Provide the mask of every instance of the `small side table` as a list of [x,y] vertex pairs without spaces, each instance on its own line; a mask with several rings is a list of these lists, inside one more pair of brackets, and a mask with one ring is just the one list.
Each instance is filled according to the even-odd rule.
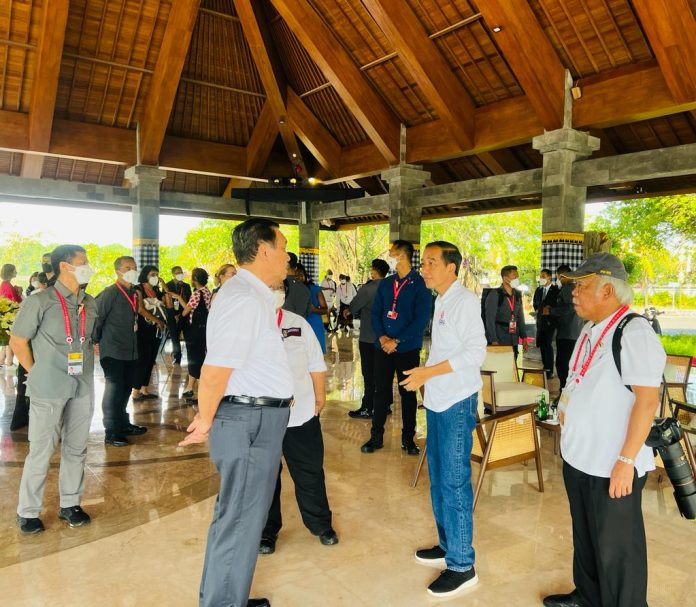
[[559,422],[552,422],[548,420],[540,420],[535,414],[535,423],[538,428],[542,428],[551,432],[553,436],[554,446],[554,455],[558,455],[560,451],[560,446],[561,426]]

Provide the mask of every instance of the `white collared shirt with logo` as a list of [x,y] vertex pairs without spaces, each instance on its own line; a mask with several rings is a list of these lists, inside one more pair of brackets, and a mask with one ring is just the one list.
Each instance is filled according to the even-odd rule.
[[439,412],[445,411],[453,405],[478,392],[482,385],[480,370],[485,358],[487,341],[480,312],[481,308],[480,300],[475,294],[455,281],[444,293],[436,297],[432,327],[432,341],[427,366],[432,366],[441,362],[448,360],[454,372],[434,377],[425,384],[424,406],[432,411]]
[[[634,318],[625,325],[622,338],[621,361],[622,372],[620,377],[612,352],[612,341],[618,322],[607,332],[584,377],[577,385],[574,381],[613,314],[596,325],[588,323],[584,326],[570,360],[570,371],[559,409],[566,413],[561,435],[561,450],[563,458],[569,465],[589,475],[609,478],[623,447],[636,395],[624,386],[660,387],[667,356],[659,339],[648,322],[640,318]],[[652,449],[643,445],[635,459],[635,466],[640,477],[655,467]],[[573,367],[585,334],[590,337],[584,341],[575,372]],[[659,403],[655,401],[656,411]]]

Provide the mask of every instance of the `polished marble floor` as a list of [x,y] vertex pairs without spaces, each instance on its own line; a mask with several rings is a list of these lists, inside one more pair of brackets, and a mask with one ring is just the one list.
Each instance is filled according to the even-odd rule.
[[[104,447],[99,405],[92,426],[83,505],[94,521],[83,529],[70,529],[57,519],[57,466],[50,468],[43,517],[48,531],[37,536],[21,537],[14,524],[17,491],[23,460],[28,448],[26,429],[11,434],[8,430],[14,404],[13,376],[0,370],[0,392],[5,392],[0,415],[0,606],[195,606],[206,537],[218,481],[204,446],[182,449],[176,446],[195,411],[179,398],[185,379],[185,368],[167,367],[163,358],[154,379],[162,399],[136,404],[132,419],[150,430],[127,448]],[[340,543],[326,548],[301,525],[289,478],[283,485],[284,526],[274,555],[259,558],[253,589],[254,595],[269,596],[274,607],[400,606],[405,607],[436,604],[424,591],[437,572],[413,562],[413,549],[435,543],[426,472],[414,490],[410,485],[417,461],[399,450],[399,412],[390,417],[385,449],[369,456],[358,450],[369,434],[369,423],[348,418],[345,412],[356,407],[362,392],[356,341],[350,337],[332,337],[327,358],[330,368],[328,403],[322,419],[326,450],[327,487]],[[543,434],[545,494],[537,492],[534,466],[515,465],[488,473],[475,517],[475,544],[480,585],[448,603],[475,607],[540,605],[543,594],[570,589],[572,551],[569,516],[558,459],[553,453],[551,436]],[[679,518],[669,485],[652,475],[643,494],[650,562],[649,606],[653,607],[696,605],[696,526]],[[419,431],[423,430],[424,413],[419,412]],[[102,380],[99,376],[97,400],[100,404]]]

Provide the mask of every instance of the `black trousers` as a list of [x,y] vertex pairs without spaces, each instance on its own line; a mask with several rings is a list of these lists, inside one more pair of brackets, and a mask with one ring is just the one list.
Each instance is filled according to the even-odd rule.
[[[420,350],[417,349],[402,353],[386,354],[383,350],[375,348],[375,362],[374,366],[375,380],[375,386],[374,411],[372,421],[372,438],[378,441],[382,441],[388,408],[393,399],[393,382],[395,372],[399,383],[406,378],[403,372],[418,367],[420,360]],[[409,392],[399,385],[399,391],[401,399],[402,423],[402,442],[412,441],[415,434],[417,401],[416,392]]]
[[180,316],[175,316],[174,311],[172,310],[167,310],[167,322],[169,335],[172,345],[172,354],[174,358],[180,358],[182,354],[180,339],[181,328],[180,323]]
[[577,340],[567,339],[556,339],[557,353],[556,367],[561,389],[564,389],[569,372],[570,359]]
[[552,374],[554,367],[554,360],[553,339],[555,327],[546,317],[540,317],[537,323],[537,334],[536,341],[541,353],[543,366],[547,374]]
[[[329,530],[332,526],[332,513],[329,507],[325,484],[325,477],[323,468],[324,446],[319,417],[315,416],[300,427],[287,427],[283,441],[283,454],[290,474],[294,482],[296,499],[304,524],[312,534],[319,535]],[[281,464],[272,501],[262,537],[276,538],[282,526],[281,501],[280,502],[282,464]]]
[[26,369],[20,364],[18,364],[16,376],[17,377],[16,400],[10,427],[11,432],[17,430],[28,425],[29,421],[29,397],[26,396],[26,383],[27,376]]
[[374,409],[375,379],[374,365],[376,348],[373,342],[365,342],[359,341],[359,346],[361,365],[361,370],[364,382],[364,392],[361,405],[361,408],[372,413]]
[[647,475],[639,479],[635,471],[631,495],[620,498],[609,498],[609,479],[587,475],[564,462],[563,473],[572,519],[574,553],[573,572],[575,585],[586,607],[647,607],[647,557],[646,540],[641,505],[642,491],[646,483]]
[[132,387],[137,390],[144,386],[149,386],[152,373],[156,360],[160,343],[160,339],[157,334],[157,327],[143,323],[139,323],[137,340],[138,344],[138,362],[133,375],[133,382]]
[[105,385],[102,403],[103,423],[106,433],[112,435],[123,435],[130,422],[127,410],[127,404],[130,396],[134,373],[138,360],[125,361],[110,357],[102,357],[100,361],[105,377]]
[[190,376],[196,379],[200,379],[201,371],[206,355],[206,338],[205,327],[189,327],[184,332],[187,351],[188,363],[188,372]]

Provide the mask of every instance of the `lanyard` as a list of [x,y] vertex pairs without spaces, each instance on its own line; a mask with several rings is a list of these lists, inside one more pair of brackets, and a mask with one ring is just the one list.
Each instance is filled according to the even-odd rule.
[[512,297],[506,297],[509,308],[510,306],[511,313],[515,314],[514,313],[515,305],[516,302],[514,293],[513,291]]
[[136,311],[136,307],[137,297],[135,293],[133,295],[132,300],[118,282],[114,283],[122,293],[129,303],[132,308],[135,313]]
[[[629,308],[629,306],[624,306],[616,312],[602,332],[597,342],[592,349],[588,358],[583,364],[577,377],[574,378],[575,383],[579,384],[584,377],[596,353],[608,331],[614,326],[619,319]],[[572,370],[574,374],[577,369],[578,362],[585,343],[589,337],[589,333],[585,333],[578,349]]]
[[279,329],[280,327],[282,322],[283,314],[282,308],[279,308],[277,311],[277,325]]
[[[61,293],[56,289],[56,293],[60,301],[63,313],[66,336],[66,341],[68,344],[72,344],[74,340],[73,340],[70,320],[66,302]],[[80,344],[84,344],[85,338],[86,312],[85,306],[81,305],[80,316]]]
[[401,291],[410,281],[407,277],[397,289],[397,285],[398,279],[395,279],[393,283],[393,298],[392,311],[396,311],[397,300]]

